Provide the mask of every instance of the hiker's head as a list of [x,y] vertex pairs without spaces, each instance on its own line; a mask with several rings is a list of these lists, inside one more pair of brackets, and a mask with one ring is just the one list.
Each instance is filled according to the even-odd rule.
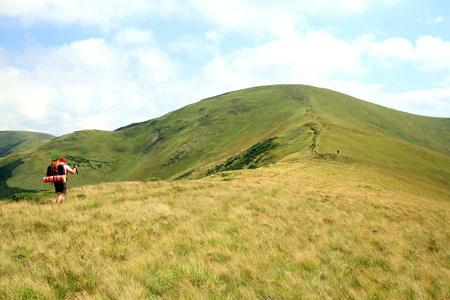
[[62,157],[61,159],[60,157],[60,161],[64,163],[68,162],[67,161],[66,158]]

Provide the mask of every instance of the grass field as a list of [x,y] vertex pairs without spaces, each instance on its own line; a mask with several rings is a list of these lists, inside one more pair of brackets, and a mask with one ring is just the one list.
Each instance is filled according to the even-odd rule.
[[84,186],[85,198],[74,174],[71,178],[69,192],[64,205],[56,206],[54,197],[18,202],[0,202],[0,299],[450,299],[450,293],[450,190],[445,186],[417,180],[413,175],[346,156],[318,155],[302,152],[287,157],[281,162],[263,168],[221,172],[200,180],[178,181],[135,181]]

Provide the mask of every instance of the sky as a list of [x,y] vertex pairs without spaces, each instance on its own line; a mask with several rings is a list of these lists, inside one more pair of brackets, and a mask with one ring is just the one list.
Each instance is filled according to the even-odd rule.
[[215,95],[256,86],[278,84],[304,84],[338,91],[366,101],[409,113],[434,117],[450,117],[450,1],[442,0],[199,0],[1,0],[0,5],[0,130],[19,130],[43,132],[59,136],[86,129],[112,130],[137,122],[149,120]]

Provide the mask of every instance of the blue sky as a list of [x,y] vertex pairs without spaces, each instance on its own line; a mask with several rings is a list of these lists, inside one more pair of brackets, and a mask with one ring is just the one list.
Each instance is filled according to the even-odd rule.
[[0,4],[0,130],[29,130],[49,133],[59,136],[78,130],[91,129],[111,130],[136,122],[148,120],[211,96],[248,87],[273,84],[305,84],[336,90],[367,101],[410,113],[435,117],[450,117],[450,2],[446,0],[307,0],[280,0],[276,1],[256,0],[66,0],[2,0]]

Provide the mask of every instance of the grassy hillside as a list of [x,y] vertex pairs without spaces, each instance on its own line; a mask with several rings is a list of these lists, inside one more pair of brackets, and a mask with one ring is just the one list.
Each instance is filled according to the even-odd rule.
[[450,173],[450,119],[421,117],[392,110],[328,90],[298,85],[279,85],[246,89],[209,98],[147,122],[129,125],[112,132],[92,130],[75,132],[28,150],[0,158],[0,189],[10,194],[34,190],[52,190],[52,185],[41,183],[50,159],[66,156],[69,164],[79,164],[79,175],[69,175],[69,190],[64,205],[56,205],[54,193],[16,194],[13,201],[0,201],[0,239],[7,242],[0,243],[0,299],[333,299],[450,299],[450,229],[449,225]]
[[384,166],[400,176],[412,176],[419,180],[448,185],[450,180],[450,142],[446,133],[450,131],[450,119],[430,118],[403,113],[376,105],[329,90],[299,85],[278,85],[252,88],[228,93],[203,100],[147,122],[130,125],[113,132],[91,130],[76,132],[56,139],[18,156],[10,156],[0,159],[0,174],[5,174],[0,184],[11,195],[11,189],[38,190],[51,189],[49,185],[41,182],[47,166],[52,159],[66,156],[70,164],[78,164],[80,175],[84,182],[91,183],[147,179],[152,178],[170,179],[185,178],[195,179],[223,171],[245,168],[256,168],[273,162],[282,161],[291,155],[299,152],[306,153],[315,152],[329,158],[339,150],[340,154],[352,159],[364,160]]
[[450,157],[450,140],[448,134],[450,127],[450,118],[439,118],[425,117],[402,112],[380,106],[329,90],[309,87],[302,87],[310,105],[311,115],[318,116],[318,118],[327,124],[336,126],[349,128],[367,132],[373,132],[438,152]]
[[450,299],[450,267],[449,188],[438,184],[433,185],[391,172],[389,168],[365,160],[315,153],[295,153],[285,157],[285,161],[254,169],[220,172],[199,180],[108,183],[84,186],[86,199],[73,179],[65,205],[56,206],[54,197],[27,201],[0,203],[0,240],[9,242],[0,244],[0,298],[9,299]]
[[35,148],[48,142],[55,138],[55,136],[43,133],[19,131],[0,131],[0,200],[9,197],[15,193],[33,191],[37,188],[32,188],[29,190],[21,186],[12,186],[7,184],[8,180],[14,175],[14,171],[24,163],[23,158],[26,155],[20,154]]
[[55,138],[55,136],[43,133],[30,132],[22,131],[0,131],[0,157],[3,157],[12,154],[31,149],[35,147],[45,143]]

